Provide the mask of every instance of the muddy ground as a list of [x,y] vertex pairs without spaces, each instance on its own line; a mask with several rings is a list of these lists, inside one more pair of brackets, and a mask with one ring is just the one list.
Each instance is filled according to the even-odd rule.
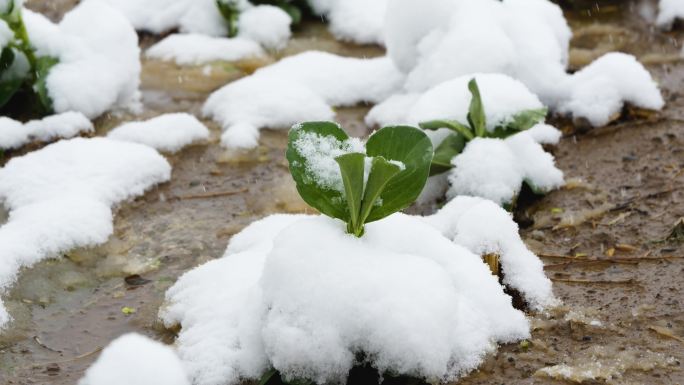
[[[464,384],[559,384],[571,381],[602,384],[684,384],[684,223],[675,226],[684,216],[684,61],[679,59],[684,30],[663,34],[646,21],[653,15],[653,2],[563,2],[575,34],[570,63],[575,70],[606,51],[617,50],[633,53],[645,63],[663,88],[668,105],[663,112],[655,114],[631,110],[608,127],[586,130],[580,121],[554,120],[567,134],[553,152],[569,186],[540,198],[522,200],[515,214],[527,245],[542,257],[556,294],[565,304],[545,314],[532,314],[534,329],[530,341],[501,347],[479,370],[458,382]],[[169,158],[174,167],[173,180],[118,208],[114,234],[106,245],[88,250],[78,250],[23,271],[17,284],[5,297],[15,322],[0,338],[0,384],[74,384],[108,342],[125,332],[136,331],[172,344],[175,335],[158,324],[156,315],[164,293],[180,274],[206,261],[221,256],[230,237],[247,224],[270,213],[306,211],[291,182],[283,154],[286,140],[284,131],[265,132],[259,150],[247,153],[228,153],[218,145],[219,128],[209,121],[213,140],[189,148]],[[316,48],[348,55],[371,56],[383,53],[378,47],[359,47],[333,41],[320,23],[303,27],[286,51],[264,61],[212,64],[209,77],[201,68],[182,68],[158,62],[144,62],[143,77],[145,118],[171,111],[198,112],[207,93],[283,55]],[[362,122],[367,106],[338,110],[338,120],[356,136],[370,131]],[[29,1],[29,5],[57,19],[75,0]],[[104,116],[96,122],[100,135],[128,116]],[[142,36],[141,45],[147,45],[156,38]]]

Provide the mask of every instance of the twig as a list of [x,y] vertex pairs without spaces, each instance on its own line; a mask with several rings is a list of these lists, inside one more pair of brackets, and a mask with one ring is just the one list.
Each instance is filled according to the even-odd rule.
[[598,259],[596,260],[585,260],[569,262],[553,264],[545,265],[543,269],[551,269],[567,267],[577,265],[605,264],[621,264],[638,265],[638,261],[627,260],[615,259]]
[[171,197],[170,200],[181,200],[202,199],[206,199],[227,196],[234,195],[246,192],[250,189],[244,187],[243,189],[237,190],[223,191],[211,192],[195,194],[181,195]]
[[40,340],[38,336],[34,336],[33,338],[36,343],[42,347],[50,351],[58,353],[62,353],[62,351],[51,348],[45,344]]
[[662,336],[676,340],[682,343],[684,343],[684,338],[677,336],[673,334],[667,329],[662,327],[652,325],[648,327],[648,329]]

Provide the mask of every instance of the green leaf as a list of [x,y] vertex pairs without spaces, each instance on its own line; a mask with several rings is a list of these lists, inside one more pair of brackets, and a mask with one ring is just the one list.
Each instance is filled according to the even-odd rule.
[[457,155],[461,153],[466,144],[465,138],[461,135],[457,133],[452,133],[443,140],[436,148],[433,156],[430,172],[430,176],[437,175],[447,171],[453,167],[451,163],[452,159]]
[[432,120],[434,121],[422,122],[419,125],[422,129],[427,130],[437,130],[443,128],[447,128],[461,135],[468,141],[473,139],[475,135],[471,129],[457,121],[453,120]]
[[544,108],[527,110],[518,113],[513,116],[511,122],[506,125],[506,127],[519,131],[523,131],[528,129],[540,123],[544,122],[548,113],[548,110],[545,106]]
[[13,62],[14,62],[15,56],[13,49],[10,47],[5,47],[0,53],[0,77],[4,71],[10,68]]
[[289,164],[290,171],[295,181],[298,192],[306,203],[315,208],[320,212],[331,217],[340,219],[349,223],[350,219],[347,206],[342,192],[319,186],[311,176],[307,168],[307,159],[298,152],[295,144],[303,134],[310,133],[325,137],[331,137],[340,141],[344,141],[350,138],[347,135],[336,123],[330,122],[307,122],[296,126],[291,129],[289,135],[289,143],[286,155]]
[[34,85],[34,90],[38,96],[39,99],[44,110],[51,113],[53,109],[52,101],[48,92],[46,81],[50,71],[59,61],[57,58],[45,56],[47,57],[41,57],[37,59],[35,74],[36,74],[36,82]]
[[279,377],[279,372],[275,369],[271,369],[263,375],[260,380],[258,384],[259,385],[265,385],[269,383],[275,377]]
[[433,147],[431,141],[424,132],[416,128],[407,126],[395,126],[381,128],[369,138],[366,144],[367,157],[383,157],[384,159],[402,162],[405,168],[388,182],[381,194],[382,205],[374,207],[365,223],[376,221],[407,207],[420,195],[429,175],[431,162],[433,157]]
[[216,4],[226,24],[228,31],[228,37],[235,37],[238,32],[238,24],[240,11],[237,4],[237,1],[233,0],[216,0]]
[[482,101],[480,91],[476,80],[474,77],[468,84],[468,88],[472,96],[471,99],[468,116],[468,120],[474,132],[476,137],[485,137],[487,132],[486,129],[486,117],[484,107]]
[[335,158],[340,168],[345,190],[345,195],[350,219],[348,232],[352,233],[356,233],[359,228],[363,228],[363,219],[360,220],[361,208],[364,191],[365,154],[359,153],[350,153]]
[[[401,172],[401,167],[395,164],[389,162],[381,156],[373,157],[371,169],[365,189],[360,216],[361,224],[366,223],[367,219],[372,212],[376,212],[376,216],[388,215],[394,212],[386,209],[384,201],[382,201],[381,194],[392,179]],[[354,233],[357,237],[363,235],[363,225],[356,228]]]
[[[8,103],[25,82],[29,73],[30,69],[26,56],[22,52],[15,49],[11,49],[13,58],[11,63],[8,68],[0,72],[0,107],[1,107]],[[3,56],[5,56],[5,50],[3,50]]]

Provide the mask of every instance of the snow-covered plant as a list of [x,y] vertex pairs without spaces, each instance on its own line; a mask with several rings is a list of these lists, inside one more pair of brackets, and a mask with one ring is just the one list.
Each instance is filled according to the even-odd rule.
[[429,130],[435,130],[448,127],[452,131],[435,150],[431,171],[431,175],[440,174],[452,168],[452,159],[463,150],[467,142],[475,138],[506,138],[517,133],[528,129],[544,121],[548,111],[546,108],[528,110],[522,111],[514,115],[503,124],[496,127],[492,130],[488,130],[485,111],[477,81],[474,77],[468,84],[468,88],[472,96],[466,124],[455,120],[436,120],[419,123],[421,128]]
[[58,59],[48,56],[38,57],[35,53],[35,49],[31,43],[23,21],[21,1],[15,0],[10,0],[0,6],[0,24],[0,29],[8,27],[11,32],[12,36],[6,45],[1,46],[0,59],[0,107],[5,105],[22,89],[35,96],[44,113],[52,110],[52,102],[47,92],[46,79],[49,72],[54,65],[58,63]]
[[429,174],[433,151],[432,143],[425,133],[415,127],[401,126],[385,127],[372,134],[365,144],[356,138],[350,138],[340,126],[333,122],[309,122],[296,125],[290,130],[287,156],[292,176],[304,201],[325,215],[347,222],[347,232],[361,238],[364,232],[364,224],[379,220],[407,207],[416,199],[422,190]]
[[238,24],[240,12],[239,1],[235,0],[216,0],[216,2],[218,9],[225,21],[228,32],[228,37],[235,37],[238,32]]
[[306,0],[251,0],[250,2],[256,5],[272,5],[280,8],[288,14],[292,19],[292,25],[297,25],[302,21],[303,13],[309,10],[308,4]]

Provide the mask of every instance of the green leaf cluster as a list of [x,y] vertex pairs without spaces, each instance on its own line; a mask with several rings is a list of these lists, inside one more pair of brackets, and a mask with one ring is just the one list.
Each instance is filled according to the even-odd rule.
[[485,110],[477,81],[473,78],[468,84],[468,88],[471,94],[471,100],[467,117],[467,124],[462,123],[455,120],[435,120],[420,123],[420,127],[427,130],[435,130],[443,128],[447,128],[453,131],[435,150],[435,155],[433,159],[430,175],[440,174],[452,168],[451,161],[455,156],[461,153],[468,141],[478,138],[506,138],[517,133],[528,129],[545,120],[548,110],[544,108],[521,111],[510,118],[505,124],[498,126],[492,131],[488,131]]
[[296,126],[290,131],[287,155],[291,173],[303,200],[323,214],[346,221],[348,233],[361,237],[364,232],[364,224],[379,220],[407,207],[418,197],[427,180],[433,155],[433,148],[431,142],[425,133],[415,127],[401,126],[384,127],[370,136],[366,143],[366,153],[347,153],[336,157],[344,187],[343,191],[338,191],[331,187],[324,187],[319,184],[315,175],[311,175],[311,161],[303,155],[298,147],[298,143],[304,136],[311,134],[343,143],[350,138],[335,122],[308,122]]
[[49,97],[46,85],[46,79],[51,69],[58,63],[58,59],[51,57],[37,57],[33,46],[30,41],[22,16],[20,4],[16,0],[11,0],[5,10],[0,10],[0,17],[10,28],[15,35],[11,42],[0,51],[0,107],[4,106],[16,95],[23,90],[35,96],[42,113],[52,112],[52,102]]

